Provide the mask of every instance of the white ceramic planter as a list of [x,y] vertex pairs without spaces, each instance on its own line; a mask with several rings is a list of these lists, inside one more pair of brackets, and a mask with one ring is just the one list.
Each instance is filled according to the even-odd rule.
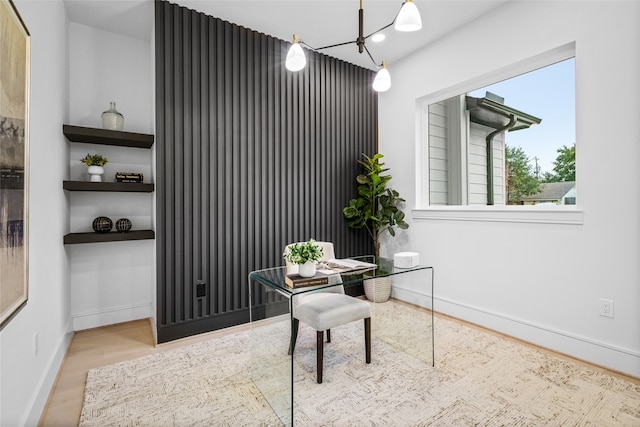
[[387,275],[386,277],[382,277],[370,279],[364,279],[363,284],[364,288],[367,299],[371,301],[376,303],[385,302],[390,298],[391,291],[392,277]]
[[316,266],[315,262],[311,261],[309,261],[304,264],[300,264],[299,266],[299,270],[298,274],[303,277],[313,277],[316,273]]
[[104,173],[104,168],[101,166],[89,166],[88,168],[88,172],[90,176],[90,181],[93,182],[102,182],[102,176]]

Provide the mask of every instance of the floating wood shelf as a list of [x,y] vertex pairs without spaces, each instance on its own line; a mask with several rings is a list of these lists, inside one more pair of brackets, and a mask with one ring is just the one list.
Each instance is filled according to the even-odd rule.
[[154,136],[149,134],[145,134],[112,130],[85,127],[68,125],[63,125],[63,132],[69,141],[76,142],[98,144],[105,145],[122,146],[140,148],[150,148],[154,142]]
[[154,192],[154,184],[148,183],[131,183],[109,182],[99,182],[77,181],[63,181],[63,189],[69,191],[87,191],[110,192]]
[[[63,125],[63,132],[67,139],[72,142],[86,143],[147,149],[151,148],[154,142],[154,135],[77,126]],[[151,230],[138,230],[122,233],[115,231],[107,233],[86,232],[82,233],[71,233],[64,236],[64,244],[92,243],[155,239],[155,232]],[[93,182],[83,181],[63,181],[63,189],[69,191],[116,192],[145,192],[149,193],[154,191],[154,184],[150,183]]]
[[96,243],[101,242],[114,242],[118,241],[141,240],[155,239],[155,232],[152,230],[138,230],[121,233],[119,232],[99,233],[93,232],[75,233],[71,233],[64,236],[64,244]]

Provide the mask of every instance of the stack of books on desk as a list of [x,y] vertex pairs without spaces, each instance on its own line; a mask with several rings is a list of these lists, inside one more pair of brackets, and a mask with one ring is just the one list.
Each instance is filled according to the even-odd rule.
[[329,276],[339,274],[349,273],[354,274],[372,270],[377,268],[376,264],[350,259],[333,259],[319,264],[316,274],[311,277],[303,277],[298,274],[288,274],[285,279],[286,285],[293,288],[323,285],[328,283]]
[[288,274],[285,279],[286,285],[292,288],[296,288],[314,286],[328,284],[328,278],[329,276],[323,273],[317,272],[314,276],[310,277],[304,277],[297,274]]

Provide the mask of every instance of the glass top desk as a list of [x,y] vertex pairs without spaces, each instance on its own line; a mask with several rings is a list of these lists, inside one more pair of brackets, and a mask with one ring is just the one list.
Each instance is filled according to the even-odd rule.
[[[293,355],[287,355],[293,328],[292,306],[295,298],[308,292],[335,286],[344,286],[346,293],[363,282],[363,274],[341,274],[343,283],[321,285],[312,287],[292,288],[285,284],[286,266],[250,272],[249,278],[250,323],[251,327],[250,359],[251,379],[284,426],[294,425],[296,420],[294,408],[307,403],[295,399],[294,386],[303,387],[316,383],[316,351],[315,332],[301,322],[296,347]],[[392,260],[370,256],[362,256],[351,258],[377,264],[379,268],[366,272],[374,277],[392,279],[393,289],[416,293],[422,307],[393,300],[382,303],[370,303],[372,307],[372,363],[376,363],[376,353],[392,347],[421,360],[429,366],[434,366],[433,296],[434,274],[433,267],[421,266],[404,269],[394,268]],[[360,350],[357,357],[338,355],[334,359],[335,363],[350,364],[353,368],[364,369],[371,365],[364,364],[364,340],[361,322],[353,322],[332,330],[332,344],[325,344],[325,382],[316,386],[323,387],[329,381],[332,370],[331,363],[327,360],[333,347],[339,341],[349,341]],[[304,344],[303,328],[309,329],[308,337],[313,337]],[[335,335],[346,328],[345,336]]]

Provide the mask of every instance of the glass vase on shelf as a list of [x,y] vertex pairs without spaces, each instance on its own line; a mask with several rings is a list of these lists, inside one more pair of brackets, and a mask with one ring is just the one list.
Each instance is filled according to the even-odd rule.
[[124,118],[122,114],[116,110],[116,106],[115,102],[110,102],[110,106],[109,110],[103,112],[101,116],[102,120],[102,125],[104,129],[115,130],[122,130],[123,126]]

